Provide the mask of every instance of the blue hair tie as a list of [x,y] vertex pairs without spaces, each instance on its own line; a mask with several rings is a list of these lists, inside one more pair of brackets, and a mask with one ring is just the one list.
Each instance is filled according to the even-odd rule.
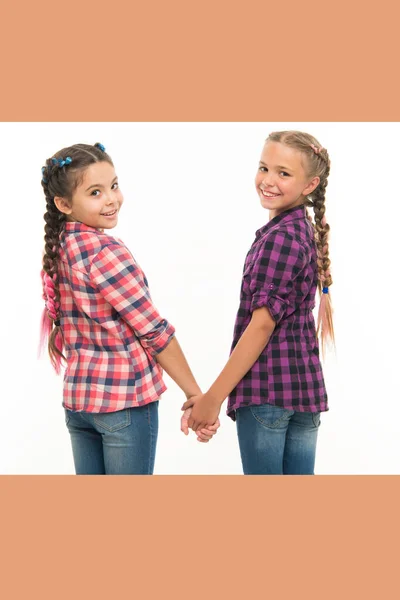
[[71,164],[72,160],[72,158],[68,156],[64,159],[60,158],[61,159],[58,159],[54,157],[51,160],[53,165],[57,165],[61,168],[65,165]]
[[[58,165],[59,169],[66,165],[68,165],[72,163],[72,158],[68,156],[65,159],[53,157],[51,159],[51,163],[54,165]],[[42,167],[42,174],[47,173],[47,167]],[[48,179],[43,176],[42,179],[44,183],[48,183]]]
[[327,287],[323,287],[322,291],[324,294],[328,294],[329,290],[329,288]]
[[95,146],[95,147],[99,148],[102,152],[106,152],[104,151],[106,150],[104,145],[100,143],[96,143]]

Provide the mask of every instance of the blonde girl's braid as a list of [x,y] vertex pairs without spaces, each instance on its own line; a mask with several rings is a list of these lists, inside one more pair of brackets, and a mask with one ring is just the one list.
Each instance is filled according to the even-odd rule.
[[325,162],[326,167],[324,173],[320,177],[320,183],[314,191],[312,195],[312,204],[314,213],[315,227],[315,236],[317,248],[318,264],[318,288],[321,295],[318,316],[318,320],[317,335],[321,335],[322,348],[324,353],[325,342],[329,337],[334,344],[333,313],[329,288],[333,284],[330,268],[331,262],[329,256],[329,235],[330,227],[326,220],[325,211],[325,196],[330,170],[330,162],[326,150],[322,149],[319,154],[320,159]]
[[280,142],[300,151],[305,155],[307,162],[306,167],[309,177],[319,176],[320,181],[317,187],[305,201],[305,207],[313,207],[314,217],[314,223],[306,208],[306,216],[314,228],[317,251],[318,277],[318,288],[320,295],[320,302],[317,321],[317,335],[321,340],[323,355],[326,342],[330,339],[334,344],[333,311],[329,289],[332,284],[332,280],[330,268],[331,262],[329,256],[329,236],[330,228],[325,215],[325,196],[330,170],[330,160],[327,150],[321,146],[317,139],[309,134],[298,131],[271,132],[266,141]]
[[54,201],[55,196],[64,198],[71,202],[73,193],[83,177],[87,167],[94,163],[104,161],[113,164],[103,145],[97,142],[95,145],[77,144],[59,151],[51,158],[46,160],[46,164],[42,169],[42,186],[46,200],[44,250],[41,276],[43,289],[43,298],[45,302],[41,323],[40,349],[43,349],[47,342],[49,355],[53,366],[58,374],[60,373],[61,363],[65,358],[63,354],[64,343],[61,325],[59,266],[59,251],[66,220],[66,215],[59,211]]

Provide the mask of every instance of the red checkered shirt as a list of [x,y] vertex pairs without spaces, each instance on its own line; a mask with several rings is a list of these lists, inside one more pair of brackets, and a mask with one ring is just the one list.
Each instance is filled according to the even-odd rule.
[[64,379],[63,405],[70,410],[92,412],[112,412],[131,407],[141,406],[157,400],[166,389],[162,376],[162,369],[154,357],[167,346],[176,331],[165,319],[161,318],[151,299],[145,275],[128,250],[121,241],[93,228],[78,222],[67,222],[61,239],[59,271],[61,302],[61,326],[64,338],[67,363]]

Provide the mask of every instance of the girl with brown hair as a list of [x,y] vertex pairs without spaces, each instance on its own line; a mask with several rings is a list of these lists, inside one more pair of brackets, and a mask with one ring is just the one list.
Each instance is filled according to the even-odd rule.
[[[159,314],[152,301],[144,273],[122,241],[107,234],[107,230],[116,227],[123,199],[113,163],[102,144],[93,145],[77,144],[61,150],[48,160],[42,170],[42,185],[46,199],[45,226],[45,246],[42,275],[45,306],[42,321],[42,346],[47,340],[51,362],[59,374],[63,358],[66,362],[63,391],[66,423],[70,434],[76,472],[80,474],[153,474],[158,428],[158,402],[166,388],[162,376],[164,369],[184,392],[187,398],[201,392],[175,336],[175,328]],[[217,421],[213,426],[198,432],[198,441],[207,442],[214,435],[219,425]],[[181,427],[185,427],[189,412],[184,415]]]

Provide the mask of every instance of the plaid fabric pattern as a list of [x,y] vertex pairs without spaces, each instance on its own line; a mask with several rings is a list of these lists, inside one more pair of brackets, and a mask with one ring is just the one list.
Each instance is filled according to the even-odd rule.
[[59,272],[61,301],[61,325],[64,338],[67,363],[64,379],[63,406],[71,410],[91,412],[112,412],[131,407],[141,406],[158,399],[166,388],[162,378],[162,370],[155,358],[168,344],[175,331],[167,321],[161,318],[151,300],[146,277],[130,253],[120,240],[81,223],[67,222],[61,239]]
[[243,406],[269,404],[301,412],[320,412],[328,410],[327,397],[319,354],[315,323],[313,313],[317,288],[317,256],[313,228],[306,215],[304,206],[298,206],[282,213],[256,232],[256,237],[246,258],[244,267],[239,307],[234,330],[233,350],[250,321],[252,313],[255,309],[263,306],[267,307],[276,324],[271,338],[258,359],[229,396],[227,414],[235,421],[235,410]]

